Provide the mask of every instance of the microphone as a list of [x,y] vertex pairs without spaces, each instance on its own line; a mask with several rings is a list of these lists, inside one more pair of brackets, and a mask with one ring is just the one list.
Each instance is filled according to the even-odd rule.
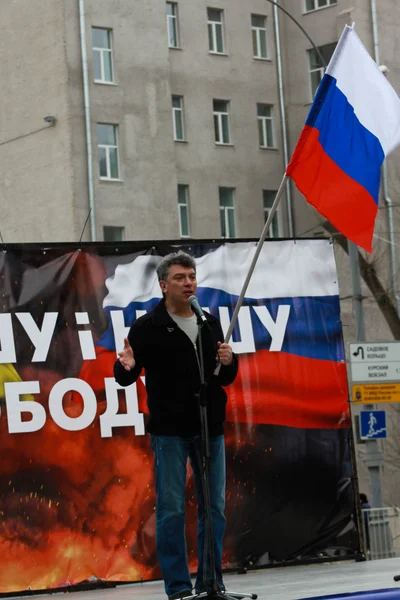
[[199,319],[205,323],[207,323],[207,320],[205,315],[200,305],[196,296],[194,295],[193,295],[188,298],[188,300],[192,310],[198,318]]

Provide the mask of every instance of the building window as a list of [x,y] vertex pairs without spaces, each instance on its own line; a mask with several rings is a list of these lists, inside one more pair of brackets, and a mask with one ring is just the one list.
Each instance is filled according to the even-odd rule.
[[178,19],[177,4],[174,2],[166,2],[167,16],[168,42],[170,48],[175,48],[179,47],[179,40]]
[[99,161],[100,178],[108,180],[119,180],[118,140],[117,126],[109,124],[97,124],[98,145]]
[[[310,78],[312,99],[314,97],[320,83],[324,74],[325,70],[324,64],[322,62],[320,57],[315,48],[313,48],[307,52],[309,52],[309,60]],[[336,47],[336,43],[333,43],[318,47],[319,52],[320,52],[322,56],[327,66]]]
[[314,11],[315,10],[329,6],[337,4],[337,0],[306,0],[305,5],[306,3],[306,12]]
[[179,225],[180,237],[190,237],[189,212],[189,186],[187,185],[178,184],[178,203]]
[[229,102],[224,100],[213,100],[213,114],[214,118],[215,140],[216,144],[230,144],[229,118]]
[[105,242],[119,242],[124,240],[124,232],[125,228],[124,227],[112,226],[104,226],[103,229],[103,237]]
[[94,81],[97,83],[113,83],[114,80],[113,75],[112,52],[112,33],[110,29],[92,28],[93,63],[94,65]]
[[260,147],[265,148],[269,148],[274,147],[273,122],[272,109],[272,105],[262,104],[257,104],[257,113],[259,136],[259,143]]
[[209,8],[207,9],[208,23],[209,48],[209,52],[221,54],[225,53],[224,37],[223,28],[223,10]]
[[[277,193],[277,191],[271,190],[263,190],[263,200],[264,220],[264,224],[268,218]],[[276,211],[266,237],[270,238],[275,238],[279,237],[279,232],[278,215]]]
[[221,221],[221,236],[224,238],[232,238],[236,237],[235,223],[234,204],[234,188],[228,188],[220,187],[219,190],[220,219]]
[[174,138],[175,141],[185,141],[184,128],[183,105],[183,96],[172,95],[172,112],[173,116]]
[[266,59],[267,57],[267,40],[266,17],[264,16],[251,14],[251,19],[252,30],[253,48],[253,58]]

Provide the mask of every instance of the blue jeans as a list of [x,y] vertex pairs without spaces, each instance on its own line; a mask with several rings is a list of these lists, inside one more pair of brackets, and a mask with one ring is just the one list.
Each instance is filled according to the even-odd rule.
[[[189,437],[151,435],[156,481],[156,545],[158,558],[165,585],[165,591],[169,597],[183,591],[192,590],[192,585],[188,565],[185,536],[185,494],[187,461],[189,457],[194,474],[198,511],[198,531],[197,535],[198,569],[195,585],[196,592],[204,590],[203,575],[205,523],[203,494],[201,481],[202,461],[201,436]],[[212,526],[214,541],[215,565],[216,578],[223,590],[222,577],[222,547],[226,521],[224,513],[225,503],[225,483],[226,477],[224,436],[210,437],[211,462],[209,480],[211,503]],[[207,558],[207,579],[211,579],[213,574],[210,568],[209,556]]]

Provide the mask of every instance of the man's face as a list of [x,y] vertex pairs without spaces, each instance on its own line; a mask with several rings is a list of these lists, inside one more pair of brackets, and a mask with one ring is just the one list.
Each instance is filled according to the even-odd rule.
[[196,294],[197,285],[196,278],[196,271],[192,268],[188,268],[178,265],[171,265],[167,279],[160,281],[160,286],[162,291],[165,295],[167,300],[179,304],[187,304],[189,296]]

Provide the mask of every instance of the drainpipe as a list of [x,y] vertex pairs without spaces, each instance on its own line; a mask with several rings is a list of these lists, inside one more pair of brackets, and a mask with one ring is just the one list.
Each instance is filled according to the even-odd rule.
[[90,102],[89,89],[88,61],[87,54],[86,34],[85,13],[84,0],[79,0],[80,35],[81,43],[82,66],[83,78],[84,106],[86,133],[87,159],[88,186],[89,194],[90,229],[91,231],[91,241],[96,241],[96,221],[94,197],[93,161],[92,137],[91,130]]
[[[390,258],[391,284],[395,299],[395,303],[397,315],[400,317],[400,299],[398,290],[397,269],[397,261],[395,239],[395,234],[393,210],[393,206],[392,201],[389,195],[389,188],[387,166],[387,162],[385,159],[382,166],[382,182],[383,196],[387,211],[387,215],[389,234]],[[373,35],[374,55],[375,60],[378,65],[380,64],[380,53],[378,31],[377,21],[376,0],[371,0],[372,30]]]
[[[274,21],[275,43],[277,66],[278,84],[279,100],[281,120],[282,137],[285,168],[285,170],[289,162],[288,147],[288,138],[286,120],[286,116],[284,92],[282,66],[281,45],[279,23],[279,12],[278,7],[274,2],[273,9]],[[294,237],[294,227],[292,201],[291,186],[288,178],[286,182],[286,200],[288,220],[289,237]]]

